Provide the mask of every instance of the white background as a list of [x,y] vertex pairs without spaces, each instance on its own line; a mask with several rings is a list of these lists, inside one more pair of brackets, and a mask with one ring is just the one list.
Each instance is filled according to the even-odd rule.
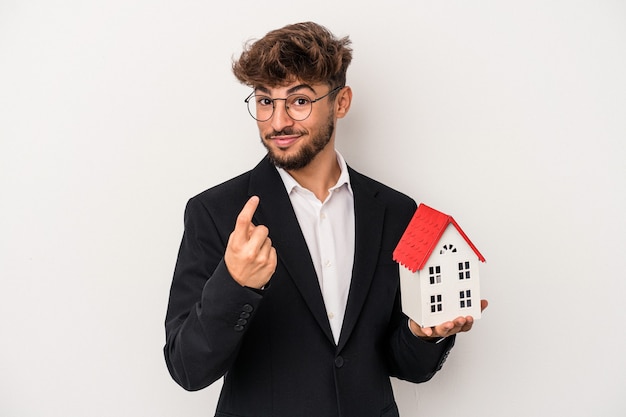
[[622,416],[626,414],[626,333],[624,329],[626,219],[626,4],[616,0],[509,1],[497,0],[326,1],[306,2],[236,0],[228,2],[145,0],[50,1],[0,0],[0,416],[213,416],[219,383],[197,393],[184,392],[168,375],[162,355],[164,318],[171,276],[182,231],[182,213],[188,197],[252,167],[263,155],[255,125],[244,108],[248,88],[238,84],[229,67],[247,39],[292,22],[314,19],[340,36],[351,35],[355,53],[348,80],[355,93],[351,113],[339,123],[338,147],[353,167],[455,217],[487,259],[481,271],[483,294],[491,304],[472,332],[461,336],[443,370],[426,385],[393,381],[403,416]]

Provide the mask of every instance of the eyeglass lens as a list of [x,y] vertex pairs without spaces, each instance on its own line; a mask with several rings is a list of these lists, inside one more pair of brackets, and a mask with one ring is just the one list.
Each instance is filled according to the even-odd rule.
[[300,94],[294,94],[282,99],[273,99],[264,95],[253,95],[247,102],[248,109],[252,117],[259,121],[265,121],[271,118],[278,101],[284,101],[285,103],[287,113],[293,120],[300,121],[306,119],[310,114],[312,110],[312,100],[308,96]]

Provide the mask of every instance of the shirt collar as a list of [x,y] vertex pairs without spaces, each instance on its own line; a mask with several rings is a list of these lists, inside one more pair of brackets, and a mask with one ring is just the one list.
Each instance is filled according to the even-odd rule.
[[[346,162],[342,155],[335,149],[337,159],[340,169],[340,175],[336,184],[329,189],[329,191],[333,191],[340,188],[345,184],[351,195],[353,193],[352,190],[351,184]],[[281,178],[289,195],[296,188],[303,188],[287,171],[277,166],[276,168]]]

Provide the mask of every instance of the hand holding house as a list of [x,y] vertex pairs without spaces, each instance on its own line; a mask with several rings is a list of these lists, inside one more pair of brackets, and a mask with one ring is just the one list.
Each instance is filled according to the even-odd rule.
[[400,264],[400,278],[403,312],[422,327],[429,327],[453,320],[458,317],[472,316],[475,320],[481,317],[480,286],[478,265],[486,260],[452,217],[423,204],[420,204],[394,251],[393,259]]

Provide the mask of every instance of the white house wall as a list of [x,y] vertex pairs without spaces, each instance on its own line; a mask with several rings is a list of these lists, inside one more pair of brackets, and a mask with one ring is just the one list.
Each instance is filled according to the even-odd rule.
[[418,271],[414,273],[401,265],[400,268],[400,279],[402,299],[402,309],[405,314],[419,324],[422,325],[424,313],[423,301],[421,283]]

